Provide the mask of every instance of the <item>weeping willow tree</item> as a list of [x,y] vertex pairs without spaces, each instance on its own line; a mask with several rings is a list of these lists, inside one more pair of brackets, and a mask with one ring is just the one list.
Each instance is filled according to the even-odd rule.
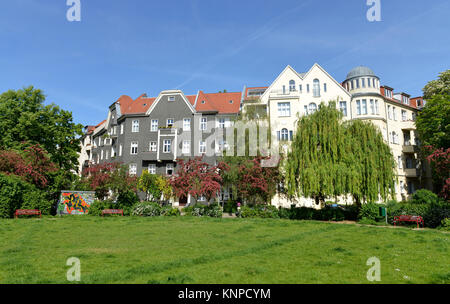
[[288,197],[299,197],[303,196],[313,198],[318,202],[322,202],[329,197],[337,197],[343,195],[351,195],[357,204],[366,201],[376,201],[381,198],[386,200],[394,188],[394,160],[389,147],[384,141],[382,135],[373,124],[357,120],[353,121],[343,122],[341,112],[337,110],[335,102],[330,102],[328,106],[321,104],[318,111],[310,115],[300,118],[295,136],[290,150],[283,165]]

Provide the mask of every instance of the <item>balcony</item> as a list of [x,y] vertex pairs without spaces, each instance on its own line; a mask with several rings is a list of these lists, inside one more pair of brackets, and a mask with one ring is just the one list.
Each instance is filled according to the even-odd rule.
[[415,123],[416,122],[411,120],[401,121],[401,126],[402,130],[415,130],[416,128]]
[[405,176],[411,178],[415,178],[420,176],[420,170],[415,168],[411,169],[406,168],[405,170],[404,168]]
[[285,97],[299,97],[299,95],[300,95],[298,90],[293,91],[289,91],[288,89],[284,90],[272,90],[270,93],[270,97],[276,98]]
[[419,147],[417,145],[405,144],[404,146],[403,144],[402,151],[404,153],[418,153],[419,151]]

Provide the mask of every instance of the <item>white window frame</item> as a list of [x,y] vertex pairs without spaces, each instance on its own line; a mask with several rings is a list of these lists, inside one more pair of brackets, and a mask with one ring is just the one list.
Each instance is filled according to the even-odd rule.
[[190,154],[191,150],[191,141],[189,140],[183,140],[182,145],[182,154]]
[[138,133],[139,131],[139,120],[133,120],[132,123],[132,133]]
[[172,129],[174,125],[174,119],[172,118],[168,118],[166,121],[166,127],[169,128],[169,125]]
[[149,144],[149,152],[157,152],[157,142],[155,141],[151,141]]
[[137,164],[133,163],[129,165],[129,174],[132,175],[137,175]]
[[[137,141],[133,141],[132,143],[131,141],[130,150],[130,155],[137,155],[138,153],[138,147],[139,145]],[[134,151],[135,148],[135,153],[133,153]]]
[[152,175],[156,174],[156,164],[149,164],[148,167],[148,173],[150,174],[154,174]]
[[281,117],[290,117],[291,115],[291,109],[290,102],[279,102],[277,106],[278,108],[278,116]]
[[207,149],[206,148],[206,141],[204,141],[200,140],[199,143],[199,153],[202,154],[206,154]]
[[207,117],[201,117],[200,120],[200,130],[202,131],[206,131],[207,129],[207,124],[208,120]]
[[158,119],[152,119],[151,122],[151,132],[157,132],[158,130]]
[[170,139],[164,139],[163,142],[163,153],[171,153],[172,140]]
[[189,118],[184,118],[183,121],[183,131],[191,131],[191,119]]

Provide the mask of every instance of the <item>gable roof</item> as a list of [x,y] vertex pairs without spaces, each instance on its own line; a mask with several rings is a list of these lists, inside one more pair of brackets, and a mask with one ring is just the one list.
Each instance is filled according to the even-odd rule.
[[205,94],[203,91],[199,91],[197,101],[196,107],[196,111],[201,112],[216,112],[219,114],[237,114],[239,111],[242,93],[241,92],[221,93],[209,93]]

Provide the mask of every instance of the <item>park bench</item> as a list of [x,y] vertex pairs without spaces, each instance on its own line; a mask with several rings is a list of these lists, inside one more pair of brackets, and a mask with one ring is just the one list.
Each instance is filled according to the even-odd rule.
[[106,209],[102,211],[102,217],[106,214],[112,215],[113,214],[121,214],[123,217],[123,210],[121,209]]
[[21,215],[39,215],[40,219],[42,217],[41,214],[40,210],[34,209],[36,210],[28,209],[19,209],[15,211],[14,216],[16,218],[17,218]]
[[394,225],[395,227],[397,223],[404,222],[416,222],[417,224],[417,228],[419,228],[419,223],[421,223],[423,227],[424,225],[424,221],[422,217],[420,216],[402,215],[398,216],[394,216]]

